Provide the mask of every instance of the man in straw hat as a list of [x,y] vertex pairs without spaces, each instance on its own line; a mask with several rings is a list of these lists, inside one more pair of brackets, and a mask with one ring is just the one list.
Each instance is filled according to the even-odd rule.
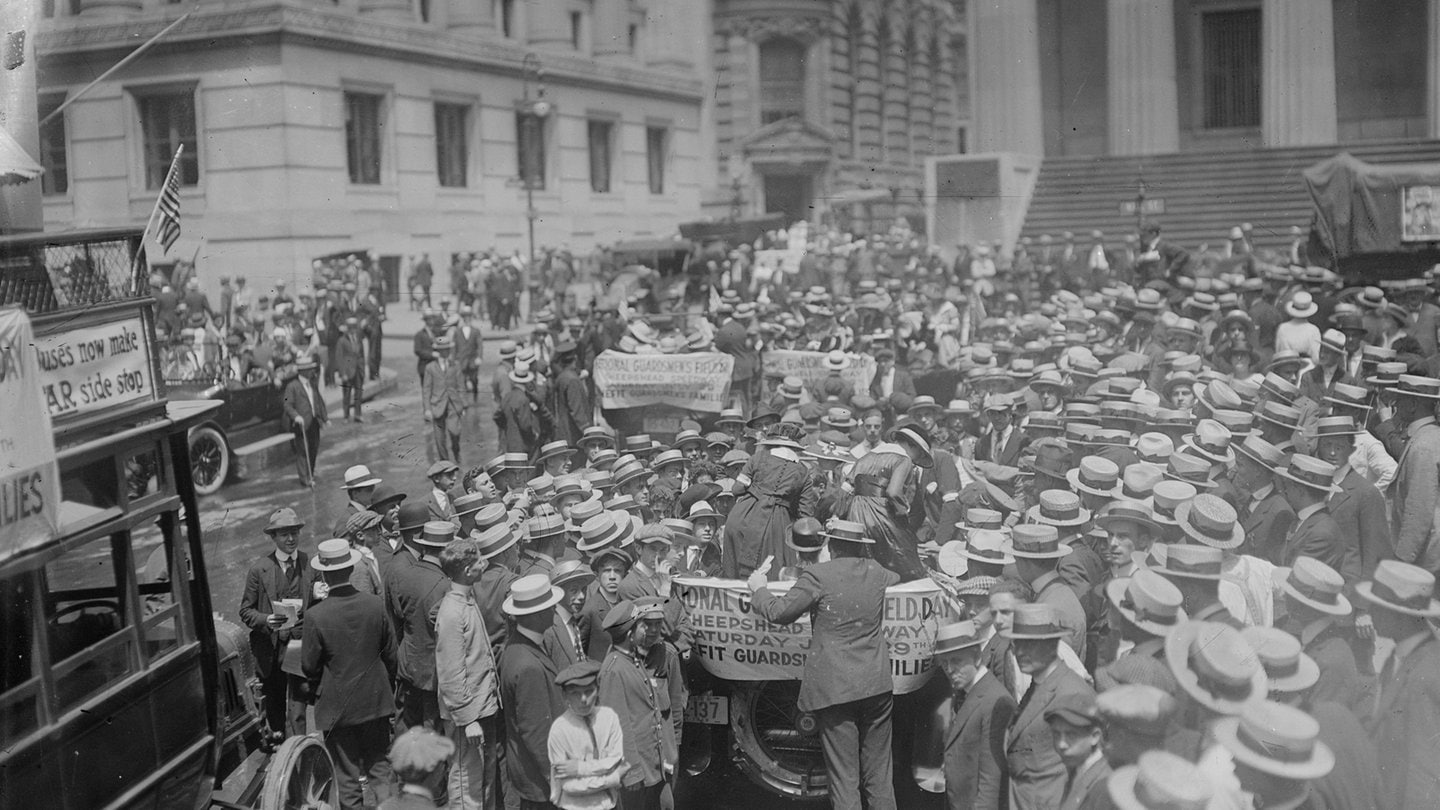
[[1113,579],[1103,586],[1109,607],[1108,616],[1112,631],[1108,641],[1113,641],[1113,652],[1100,661],[1105,664],[1131,656],[1158,658],[1163,652],[1164,639],[1187,617],[1182,605],[1183,599],[1178,587],[1148,568],[1138,568],[1132,576]]
[[1395,397],[1396,421],[1403,427],[1407,436],[1393,488],[1394,498],[1391,523],[1395,533],[1395,556],[1402,561],[1412,563],[1432,572],[1440,570],[1440,544],[1435,537],[1434,507],[1440,499],[1440,426],[1436,422],[1436,406],[1440,399],[1440,379],[1405,374],[1401,374],[1391,394]]
[[552,765],[548,752],[549,731],[555,721],[566,709],[562,688],[554,682],[559,673],[553,661],[543,648],[544,633],[553,624],[555,607],[564,597],[564,592],[541,573],[513,580],[503,603],[503,612],[514,620],[515,631],[508,634],[498,663],[500,700],[503,707],[506,785],[517,793],[521,810],[539,810],[550,807],[550,778]]
[[971,620],[942,626],[937,632],[933,655],[935,663],[945,674],[949,682],[955,706],[946,730],[943,768],[947,807],[980,810],[998,810],[1007,806],[1008,782],[1004,745],[1006,732],[1016,709],[1015,701],[998,678],[985,667],[982,655],[985,639],[980,628]]
[[1394,650],[1379,676],[1380,699],[1372,726],[1378,761],[1383,764],[1381,808],[1428,807],[1440,793],[1440,776],[1434,749],[1435,729],[1440,727],[1440,647],[1430,623],[1440,618],[1440,602],[1435,599],[1435,575],[1416,566],[1388,559],[1378,565],[1371,579],[1357,585],[1357,595],[1369,605],[1376,634],[1394,641]]
[[1294,525],[1294,511],[1275,483],[1275,470],[1285,464],[1284,454],[1279,448],[1257,435],[1252,434],[1235,446],[1235,464],[1229,475],[1237,493],[1241,493],[1241,502],[1237,509],[1246,541],[1244,546],[1247,553],[1274,563],[1281,559],[1285,541]]
[[308,555],[299,549],[300,529],[305,526],[292,508],[274,510],[263,529],[275,547],[252,564],[248,571],[239,607],[240,620],[250,629],[249,641],[261,687],[262,705],[271,734],[278,740],[296,733],[304,733],[305,717],[303,704],[304,684],[300,679],[284,672],[281,666],[284,650],[291,641],[299,643],[303,630],[299,617],[291,620],[290,611],[301,615],[313,599],[314,571],[308,566]]
[[1031,682],[1020,702],[1006,737],[1006,756],[1011,778],[1011,806],[1019,810],[1037,810],[1059,807],[1066,790],[1067,774],[1065,765],[1053,742],[1051,730],[1043,717],[1050,708],[1074,696],[1094,701],[1094,690],[1059,659],[1059,640],[1068,634],[1053,606],[1029,602],[1016,607],[1009,629],[1001,633],[1011,641],[1013,654],[1021,671],[1030,676]]
[[[1085,655],[1087,619],[1079,597],[1071,585],[1067,584],[1058,571],[1059,562],[1073,552],[1072,548],[1061,543],[1058,528],[1053,523],[1048,525],[1040,524],[1021,524],[1012,528],[1010,540],[1003,548],[1005,553],[1015,558],[1016,570],[1020,579],[1029,585],[1035,594],[1034,601],[1051,606],[1056,611],[1057,621],[1065,630],[1065,640],[1074,652],[1083,660]],[[1073,494],[1051,489],[1043,494],[1068,495],[1075,501],[1069,510],[1078,519],[1082,510]],[[1051,516],[1055,520],[1068,519],[1057,512]]]
[[1319,664],[1320,678],[1309,693],[1314,701],[1333,701],[1348,706],[1358,706],[1362,684],[1354,648],[1355,634],[1349,620],[1353,613],[1352,602],[1345,596],[1346,584],[1338,572],[1321,562],[1310,557],[1299,557],[1290,568],[1278,568],[1275,575],[1280,588],[1285,619],[1282,628],[1302,642],[1306,653]]
[[1249,806],[1286,810],[1307,806],[1311,781],[1325,777],[1335,766],[1335,757],[1329,746],[1319,739],[1320,729],[1314,718],[1299,709],[1265,699],[1242,714],[1221,719],[1215,723],[1214,735],[1231,759],[1240,792],[1239,800]]
[[425,366],[422,383],[423,420],[430,425],[436,458],[460,462],[461,419],[467,407],[463,399],[464,385],[464,372],[461,364],[453,361],[451,355],[454,345],[452,337],[446,334],[434,339],[435,360]]
[[869,548],[873,543],[859,523],[834,518],[825,532],[833,559],[801,570],[794,585],[782,597],[765,588],[769,560],[748,578],[754,612],[776,624],[791,624],[806,614],[812,616],[812,636],[797,703],[799,710],[815,714],[824,751],[832,806],[840,810],[858,810],[862,805],[877,810],[896,808],[892,782],[891,717],[893,700],[888,647],[882,632],[886,588],[899,583],[899,576],[869,558]]
[[1202,810],[1210,806],[1214,788],[1204,780],[1202,772],[1188,760],[1166,751],[1151,750],[1141,754],[1134,765],[1125,766],[1116,770],[1107,781],[1107,790],[1116,810]]
[[440,552],[455,539],[457,528],[453,522],[430,520],[409,542],[415,556],[408,566],[394,566],[391,580],[387,582],[387,598],[391,618],[399,629],[399,663],[396,693],[401,727],[423,726],[439,730],[441,726],[436,685],[435,639],[433,617],[435,609],[449,588],[450,581],[439,565]]
[[527,455],[546,441],[553,428],[553,418],[539,385],[538,376],[529,362],[518,360],[508,377],[512,386],[499,403],[494,418],[501,435],[501,448],[507,453],[522,453]]
[[1286,539],[1281,555],[1281,564],[1290,564],[1300,556],[1309,556],[1324,562],[1353,580],[1360,576],[1358,548],[1350,547],[1342,538],[1340,528],[1329,511],[1327,501],[1340,490],[1333,484],[1337,470],[1335,466],[1312,456],[1295,453],[1285,468],[1276,470],[1277,484],[1296,514],[1296,524]]
[[361,776],[382,802],[391,793],[393,776],[386,754],[395,707],[391,685],[397,670],[396,638],[380,597],[357,591],[348,581],[361,556],[343,538],[321,541],[310,565],[330,590],[327,597],[307,612],[303,635],[301,668],[315,689],[315,722],[333,761],[341,808],[359,810],[363,807]]

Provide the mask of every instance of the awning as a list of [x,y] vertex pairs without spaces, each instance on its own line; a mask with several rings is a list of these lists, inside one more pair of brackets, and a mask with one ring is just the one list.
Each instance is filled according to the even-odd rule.
[[0,128],[0,185],[10,185],[24,183],[39,177],[44,170],[18,143],[4,128]]
[[840,191],[832,195],[827,196],[826,201],[832,206],[884,201],[892,201],[893,197],[889,189],[873,188],[853,188]]

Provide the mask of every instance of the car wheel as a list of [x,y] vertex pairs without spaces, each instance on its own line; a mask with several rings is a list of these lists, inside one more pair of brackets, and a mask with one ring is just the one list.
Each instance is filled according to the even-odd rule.
[[190,457],[193,483],[197,494],[208,495],[216,493],[227,479],[230,469],[230,457],[228,445],[219,430],[208,425],[197,428],[191,432],[189,439]]
[[736,748],[738,765],[752,781],[773,794],[793,799],[820,800],[828,798],[829,786],[815,718],[811,714],[799,711],[796,705],[800,683],[795,680],[750,682],[737,685],[731,694],[730,715],[731,723],[730,732]]

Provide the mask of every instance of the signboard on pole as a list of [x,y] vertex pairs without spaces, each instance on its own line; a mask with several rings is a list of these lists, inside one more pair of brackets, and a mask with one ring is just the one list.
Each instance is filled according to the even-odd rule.
[[28,315],[19,308],[0,309],[0,415],[0,519],[0,561],[41,544],[57,535],[61,487],[50,416],[42,392],[43,379],[34,347],[35,341]]
[[[774,625],[752,611],[749,591],[740,580],[704,578],[677,578],[675,583],[689,610],[695,636],[692,650],[706,670],[717,677],[737,681],[801,680],[811,635],[808,619],[789,625]],[[920,689],[930,675],[935,636],[938,627],[958,620],[937,584],[926,579],[887,588],[884,633],[889,649],[892,680],[896,694],[906,694]],[[786,590],[791,583],[771,583],[770,589]]]
[[140,317],[136,316],[99,325],[65,330],[40,338],[34,345],[40,369],[41,390],[50,418],[72,417],[140,400],[154,401],[158,396],[150,360],[149,333]]

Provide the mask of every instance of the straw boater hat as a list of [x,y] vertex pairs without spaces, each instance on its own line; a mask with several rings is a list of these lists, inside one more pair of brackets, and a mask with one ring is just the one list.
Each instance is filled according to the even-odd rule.
[[1151,546],[1148,556],[1149,568],[1173,580],[1175,578],[1219,581],[1223,575],[1223,551],[1211,547],[1185,544],[1170,544],[1156,543]]
[[1236,511],[1230,504],[1218,496],[1207,494],[1198,494],[1193,499],[1178,506],[1175,515],[1178,526],[1185,535],[1203,545],[1218,549],[1234,549],[1245,541],[1245,530],[1239,525]]
[[491,527],[479,533],[476,539],[477,546],[481,560],[488,560],[500,555],[515,545],[519,540],[519,536],[503,523]]
[[527,615],[541,612],[558,604],[564,597],[563,589],[552,584],[549,578],[542,573],[520,577],[511,583],[509,595],[502,604],[503,613],[513,616]]
[[1273,573],[1273,578],[1288,597],[1312,609],[1328,615],[1343,616],[1352,614],[1353,607],[1343,592],[1345,588],[1344,579],[1333,568],[1314,558],[1302,556],[1297,558],[1290,568],[1278,567]]
[[415,543],[433,552],[440,550],[455,540],[458,528],[452,521],[432,521],[425,522],[420,534],[414,539]]
[[1400,374],[1392,393],[1396,395],[1435,400],[1440,398],[1440,379],[1422,376],[1406,374]]
[[361,553],[352,547],[348,540],[341,538],[324,540],[318,544],[316,555],[310,559],[310,566],[317,571],[335,571],[350,568],[357,564],[361,558]]
[[1149,750],[1140,755],[1135,765],[1124,766],[1115,770],[1107,780],[1107,791],[1117,810],[1204,810],[1210,803],[1214,789],[1196,765],[1184,758],[1163,750]]
[[1004,531],[992,529],[976,529],[969,532],[968,543],[962,545],[958,552],[959,556],[970,561],[998,565],[1007,565],[1014,562],[1014,557],[1007,552],[1009,538]]
[[716,425],[725,425],[729,424],[744,425],[746,420],[741,409],[737,408],[726,408],[721,411],[716,421]]
[[1014,640],[1035,640],[1060,639],[1069,632],[1060,624],[1057,612],[1053,606],[1045,603],[1028,603],[1015,606],[1010,630],[1000,632],[1003,637]]
[[1285,305],[1286,312],[1293,318],[1308,319],[1319,311],[1319,307],[1313,299],[1311,293],[1304,291],[1297,291]]
[[1066,476],[1072,487],[1079,492],[1110,498],[1117,497],[1120,487],[1120,468],[1114,461],[1098,456],[1085,456],[1075,469],[1070,470]]
[[486,505],[488,496],[480,492],[474,492],[454,498],[451,503],[455,518],[476,512]]
[[837,372],[848,368],[851,362],[849,357],[844,352],[837,350],[829,352],[826,357],[824,363],[827,370]]
[[1180,688],[1190,697],[1209,709],[1224,715],[1240,714],[1251,709],[1265,698],[1267,677],[1255,652],[1236,629],[1222,623],[1192,621],[1180,625],[1165,638],[1165,659]]
[[1332,405],[1355,409],[1367,412],[1372,408],[1369,401],[1370,392],[1367,388],[1342,382],[1335,382],[1323,397],[1323,401]]
[[1365,382],[1372,387],[1383,389],[1390,389],[1398,384],[1399,376],[1405,373],[1408,367],[1404,362],[1380,362],[1376,367],[1374,375],[1365,378]]
[[1417,566],[1393,560],[1384,560],[1378,563],[1371,580],[1363,581],[1356,586],[1357,594],[1372,606],[1409,616],[1432,618],[1440,617],[1440,602],[1434,598],[1435,584],[1435,575]]
[[1248,708],[1239,716],[1220,719],[1214,726],[1214,737],[1237,762],[1266,774],[1303,783],[1298,787],[1303,798],[1304,781],[1321,778],[1330,773],[1335,764],[1334,752],[1320,739],[1320,725],[1313,717],[1300,709],[1265,699]]
[[1155,520],[1152,508],[1142,501],[1116,497],[1118,499],[1107,503],[1096,516],[1095,523],[1100,527],[1106,529],[1117,523],[1131,523],[1148,529],[1158,535],[1162,530],[1162,526]]
[[1202,419],[1196,424],[1194,432],[1182,440],[1186,449],[1213,462],[1229,464],[1233,461],[1233,453],[1231,449],[1232,433],[1225,426],[1212,419]]
[[1171,456],[1164,476],[1169,479],[1188,483],[1200,490],[1209,490],[1216,487],[1217,483],[1210,478],[1212,462],[1194,455],[1187,454],[1183,447]]
[[1146,568],[1138,568],[1133,576],[1114,579],[1105,585],[1105,594],[1112,607],[1126,619],[1137,627],[1156,636],[1165,637],[1187,618],[1182,606],[1183,598],[1178,588],[1162,576]]
[[1013,527],[1008,542],[1001,547],[1003,552],[1016,558],[1037,559],[1056,559],[1069,555],[1073,548],[1060,544],[1058,531],[1054,526],[1035,524],[1020,524]]
[[548,458],[572,455],[578,451],[577,448],[570,446],[568,442],[561,440],[556,440],[542,445],[536,458],[537,462],[542,462]]
[[356,488],[379,485],[383,479],[373,475],[366,465],[354,465],[345,470],[343,482],[340,488],[347,490]]
[[936,631],[933,655],[938,656],[982,645],[986,640],[977,625],[972,621],[961,621],[942,626]]
[[302,528],[306,525],[304,521],[300,520],[294,509],[287,507],[283,507],[271,513],[263,530],[267,535],[271,535],[278,531],[289,529],[297,529]]
[[1288,480],[1328,494],[1337,494],[1341,489],[1333,484],[1333,480],[1337,470],[1336,466],[1309,455],[1297,453],[1290,457],[1287,468],[1275,468],[1275,474]]
[[1277,628],[1265,626],[1252,626],[1241,629],[1241,635],[1257,654],[1267,675],[1269,692],[1296,692],[1306,690],[1314,686],[1320,675],[1319,668],[1315,660],[1303,652],[1301,643],[1295,636]]
[[821,533],[827,539],[867,545],[874,544],[874,540],[865,535],[864,526],[857,522],[832,518]]

